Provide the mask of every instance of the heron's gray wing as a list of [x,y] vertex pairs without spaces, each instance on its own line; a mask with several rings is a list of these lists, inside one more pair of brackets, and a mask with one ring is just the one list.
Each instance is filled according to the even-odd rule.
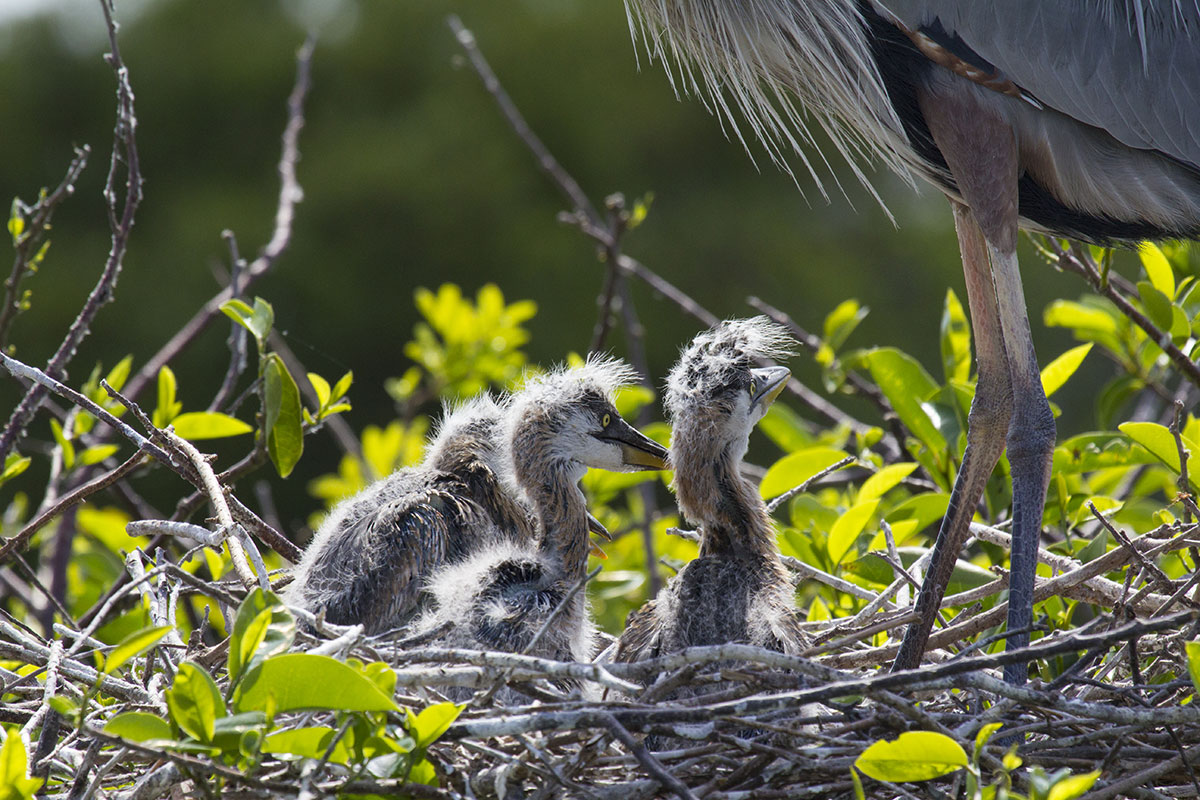
[[636,610],[631,612],[627,618],[625,630],[619,636],[614,662],[635,662],[661,656],[661,623],[656,612],[655,600],[652,599]]
[[485,523],[483,514],[474,503],[434,484],[419,492],[382,504],[373,513],[359,519],[328,541],[318,563],[308,575],[314,590],[323,596],[327,619],[338,624],[363,624],[368,633],[379,633],[398,628],[416,611],[425,580],[432,571],[446,561],[447,542],[461,527]]
[[959,0],[872,0],[875,6],[911,30],[935,28],[939,22],[948,37],[955,37],[1042,104],[1103,130],[1130,147],[1158,150],[1182,161],[1200,167],[1200,7],[1195,0],[1056,0],[993,0],[984,3]]

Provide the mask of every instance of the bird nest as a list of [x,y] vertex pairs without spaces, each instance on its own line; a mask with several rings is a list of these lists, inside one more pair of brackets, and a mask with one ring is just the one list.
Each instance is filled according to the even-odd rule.
[[[118,737],[105,725],[129,710],[165,715],[171,684],[185,660],[204,666],[214,677],[222,698],[232,696],[229,640],[215,647],[163,640],[120,670],[96,670],[91,634],[122,606],[118,592],[80,633],[61,629],[50,641],[9,620],[0,619],[0,659],[4,659],[2,720],[21,731],[42,796],[63,798],[248,797],[359,795],[420,797],[745,798],[852,796],[858,784],[867,797],[974,796],[967,787],[1006,786],[1025,796],[1056,783],[1096,780],[1089,797],[1200,797],[1194,763],[1200,750],[1200,712],[1193,708],[1188,646],[1200,620],[1192,597],[1197,575],[1170,581],[1152,566],[1157,554],[1200,544],[1200,526],[1176,524],[1142,536],[1086,564],[1054,562],[1055,577],[1039,579],[1038,596],[1083,600],[1102,613],[1074,630],[1048,633],[1025,650],[988,654],[1002,643],[985,635],[1005,612],[1002,602],[983,612],[976,600],[1005,588],[1003,575],[971,597],[946,598],[964,609],[933,635],[925,667],[907,672],[886,671],[900,632],[912,616],[907,607],[891,607],[885,591],[855,617],[809,624],[813,645],[798,656],[737,644],[697,648],[638,663],[565,663],[518,654],[429,648],[419,638],[365,637],[360,627],[337,627],[303,613],[290,650],[389,666],[398,707],[419,710],[450,697],[464,706],[425,749],[428,772],[381,778],[365,766],[332,758],[337,741],[322,744],[322,757],[282,757],[251,741],[240,755]],[[909,731],[934,732],[955,741],[966,765],[923,783],[877,782],[862,755],[872,745]],[[202,592],[230,615],[245,593],[240,584],[199,582],[177,567],[167,564],[141,571],[125,592],[163,610],[185,593]],[[355,716],[344,711],[305,710],[268,715],[275,731],[325,724],[346,734]],[[998,677],[1005,664],[1029,660],[1049,678],[1012,686]],[[413,724],[392,711],[379,717],[398,732]],[[1128,581],[1117,585],[1103,576],[1128,564]]]

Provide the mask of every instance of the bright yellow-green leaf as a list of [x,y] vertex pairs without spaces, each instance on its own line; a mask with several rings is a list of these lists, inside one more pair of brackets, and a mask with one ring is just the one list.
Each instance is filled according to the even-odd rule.
[[1003,723],[995,722],[982,726],[975,737],[974,747],[976,760],[978,760],[979,755],[984,747],[996,731],[1002,727]]
[[159,371],[157,381],[157,404],[152,416],[152,423],[159,428],[165,428],[179,413],[183,405],[176,400],[177,392],[177,381],[173,372],[169,367],[164,365]]
[[[265,738],[261,752],[279,755],[291,755],[315,759],[322,759],[330,749],[330,744],[338,731],[328,727],[318,726],[314,727],[303,727],[272,733]],[[340,764],[348,764],[351,754],[343,736],[333,748],[329,756],[329,761]]]
[[318,409],[323,408],[328,404],[331,397],[331,389],[329,384],[323,377],[316,373],[308,372],[307,377],[318,399]]
[[1187,641],[1185,645],[1188,664],[1188,669],[1193,685],[1197,692],[1200,692],[1200,641]]
[[1089,331],[1097,334],[1114,335],[1117,331],[1117,323],[1114,317],[1102,310],[1073,301],[1057,300],[1048,305],[1043,316],[1045,324],[1051,327],[1065,327],[1073,329]]
[[155,626],[136,631],[126,637],[111,651],[103,659],[102,673],[112,674],[131,659],[150,649],[169,633],[175,626]]
[[823,600],[818,597],[813,599],[807,615],[806,620],[810,622],[819,621],[829,621],[832,617],[829,608]]
[[75,460],[75,451],[74,444],[67,438],[61,424],[56,419],[50,418],[50,425],[53,439],[61,450],[63,467],[69,470],[74,466]]
[[859,535],[874,512],[879,502],[878,498],[858,503],[840,516],[833,526],[829,533],[828,544],[828,550],[831,561],[836,564],[840,563],[856,542]]
[[399,711],[398,707],[392,699],[382,694],[371,680],[349,666],[330,657],[305,653],[292,653],[269,657],[246,675],[233,697],[238,710],[264,710],[270,702],[278,712],[302,709],[333,709],[343,711]]
[[418,714],[414,715],[411,711],[406,711],[407,725],[410,734],[416,742],[418,748],[425,748],[437,740],[449,727],[459,715],[464,707],[450,702],[442,702],[427,707]]
[[8,730],[4,743],[0,750],[0,797],[4,800],[28,800],[33,797],[33,793],[43,782],[29,777],[27,753],[19,732],[15,727]]
[[173,737],[170,725],[167,721],[154,714],[134,711],[119,714],[106,723],[103,730],[107,734],[138,742],[144,742],[154,740],[171,740]]
[[1095,783],[1101,775],[1101,771],[1097,770],[1085,774],[1069,776],[1059,780],[1051,788],[1045,800],[1074,800],[1083,796]]
[[760,493],[766,500],[793,489],[806,481],[822,470],[827,468],[848,456],[845,452],[827,447],[814,447],[791,453],[778,461],[769,468],[760,486]]
[[919,363],[910,356],[894,348],[878,348],[867,353],[864,357],[872,376],[905,426],[924,444],[938,454],[947,448],[946,440],[922,404],[937,391],[938,386]]
[[98,445],[87,448],[78,454],[78,460],[81,465],[87,466],[100,463],[119,450],[119,446],[114,444],[107,444],[105,445]]
[[879,470],[864,482],[858,496],[859,502],[880,498],[897,485],[914,471],[918,465],[910,462],[905,462],[889,465]]
[[221,412],[188,412],[180,414],[171,421],[175,431],[179,436],[190,441],[224,438],[253,432],[252,426],[234,417],[222,413]]
[[6,457],[3,469],[0,473],[0,485],[16,477],[25,471],[31,463],[31,459],[14,452]]
[[1142,264],[1152,285],[1169,299],[1175,298],[1175,279],[1171,265],[1162,250],[1154,243],[1146,241],[1139,245],[1139,253]]
[[253,307],[239,299],[231,299],[221,305],[222,312],[251,332],[255,336],[260,352],[265,345],[267,337],[274,323],[274,315],[272,306],[261,298],[255,297]]
[[194,739],[207,743],[212,741],[216,717],[226,716],[225,705],[215,681],[203,667],[193,662],[186,661],[181,664],[172,687],[166,691],[165,696],[171,718],[182,731]]
[[894,783],[930,780],[956,771],[968,765],[967,755],[961,746],[951,738],[940,733],[924,731],[910,731],[901,734],[895,741],[877,741],[867,748],[853,765],[869,777]]
[[[1180,473],[1180,464],[1179,451],[1174,436],[1169,429],[1164,426],[1148,422],[1128,422],[1117,426],[1120,431],[1142,446],[1176,473]],[[1187,462],[1190,483],[1195,487],[1200,485],[1200,445],[1186,437],[1182,437],[1184,445],[1190,452]]]
[[1041,381],[1043,389],[1048,397],[1054,394],[1071,376],[1078,368],[1093,346],[1092,342],[1072,348],[1065,352],[1045,367],[1041,372]]
[[965,381],[969,379],[971,363],[971,334],[966,315],[960,301],[952,289],[947,289],[941,324],[940,341],[945,380]]

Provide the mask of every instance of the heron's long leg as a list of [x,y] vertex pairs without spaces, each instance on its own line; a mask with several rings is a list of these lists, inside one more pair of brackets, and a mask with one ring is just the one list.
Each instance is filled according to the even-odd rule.
[[918,665],[956,561],[967,537],[970,521],[990,475],[1002,452],[1012,410],[1012,394],[1009,377],[1010,373],[986,240],[972,213],[963,205],[952,201],[970,309],[978,363],[978,380],[968,422],[967,446],[952,492],[947,512],[940,527],[930,565],[915,605],[919,619],[908,628],[891,669],[912,669]]
[[[1013,413],[1007,436],[1007,449],[1013,484],[1013,517],[1008,619],[1009,636],[1006,648],[1015,649],[1029,644],[1037,553],[1055,438],[1055,423],[1042,384],[1030,332],[1015,250],[1000,251],[989,244],[1013,392]],[[1015,663],[1005,666],[1005,679],[1011,683],[1021,683],[1027,678],[1027,664]]]
[[[979,362],[979,378],[969,421],[968,446],[938,538],[932,562],[916,606],[921,619],[908,629],[893,668],[916,667],[958,554],[967,534],[971,515],[1001,450],[998,435],[1007,426],[1006,440],[1013,479],[1013,539],[1008,630],[1027,629],[1031,620],[1036,553],[1054,440],[1054,422],[1041,383],[1029,327],[1016,255],[1018,162],[1016,141],[1012,129],[975,100],[978,89],[957,78],[918,91],[918,100],[935,142],[944,156],[968,210],[955,209]],[[1006,668],[1006,680],[1024,681],[1026,666],[1017,663]],[[1007,647],[1014,648],[1029,643],[1027,631],[1009,638]]]

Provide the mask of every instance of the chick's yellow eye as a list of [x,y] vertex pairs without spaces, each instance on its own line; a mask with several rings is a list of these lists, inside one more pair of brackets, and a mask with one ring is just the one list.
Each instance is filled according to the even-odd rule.
[[756,381],[751,380],[749,387],[749,393],[753,396],[756,392]]
[[608,427],[611,422],[611,414],[605,413],[602,419],[602,427]]

